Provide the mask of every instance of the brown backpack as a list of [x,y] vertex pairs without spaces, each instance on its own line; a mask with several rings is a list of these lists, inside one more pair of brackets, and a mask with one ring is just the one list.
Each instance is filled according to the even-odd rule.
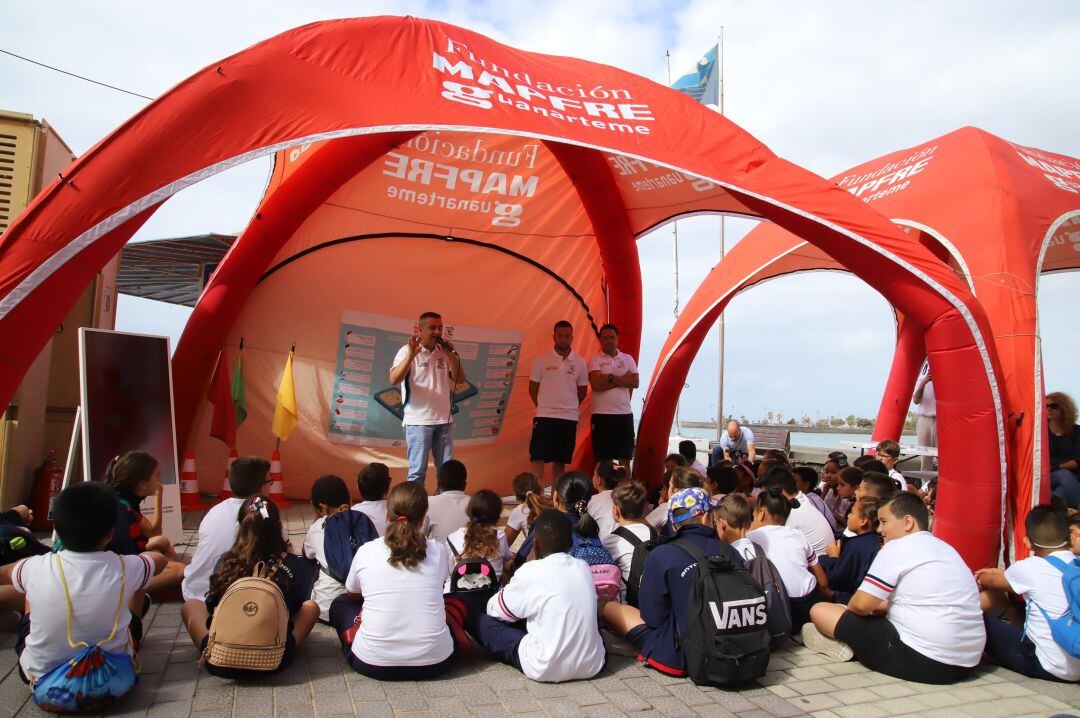
[[213,614],[207,645],[201,660],[215,667],[256,671],[271,671],[279,668],[284,654],[288,633],[289,615],[281,589],[271,578],[279,567],[277,563],[268,573],[264,562],[258,562],[251,576],[236,580],[226,590]]

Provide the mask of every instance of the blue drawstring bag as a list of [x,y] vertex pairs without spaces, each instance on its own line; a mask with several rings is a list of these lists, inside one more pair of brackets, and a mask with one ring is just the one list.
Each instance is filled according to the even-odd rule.
[[72,606],[59,552],[55,556],[67,604],[67,641],[72,649],[82,648],[77,654],[32,682],[33,700],[43,710],[56,713],[75,713],[101,710],[129,693],[138,682],[137,669],[131,656],[125,653],[117,653],[104,650],[101,646],[113,639],[118,627],[121,611],[125,610],[124,599],[126,576],[126,566],[120,556],[122,576],[119,603],[114,624],[110,635],[94,646],[84,642],[74,643],[71,636]]

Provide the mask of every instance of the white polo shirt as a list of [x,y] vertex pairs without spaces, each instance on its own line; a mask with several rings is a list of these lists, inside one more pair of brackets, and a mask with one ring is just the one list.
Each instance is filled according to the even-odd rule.
[[[1053,638],[1047,621],[1038,606],[1053,618],[1061,617],[1069,610],[1062,583],[1062,573],[1044,558],[1033,556],[1013,564],[1005,570],[1005,576],[1014,592],[1023,596],[1029,603],[1025,626],[1027,636],[1034,643],[1037,659],[1046,671],[1064,680],[1071,681],[1080,680],[1080,660],[1069,655]],[[1050,554],[1069,565],[1077,557],[1068,550],[1060,550]]]
[[428,523],[427,536],[441,543],[445,541],[450,534],[468,525],[469,518],[466,512],[471,497],[462,491],[451,490],[428,498],[429,506],[427,516]]
[[599,536],[602,540],[616,528],[618,524],[614,520],[612,511],[613,505],[612,490],[604,490],[592,496],[587,503],[587,512],[597,523],[600,529]]
[[311,524],[305,537],[302,550],[304,557],[316,561],[320,568],[318,575],[312,589],[311,598],[320,606],[320,618],[328,621],[329,613],[329,608],[334,599],[346,592],[344,586],[332,577],[324,569],[328,566],[324,549],[324,541],[326,517],[319,517]]
[[764,525],[749,532],[746,537],[753,543],[757,543],[765,551],[766,555],[775,566],[790,597],[795,598],[805,597],[817,588],[817,579],[809,570],[818,563],[818,557],[804,533],[789,526]]
[[[451,412],[451,396],[452,384],[449,373],[450,365],[447,355],[440,346],[436,345],[435,349],[430,351],[422,346],[414,357],[402,383],[402,395],[404,399],[404,425],[436,425],[452,423]],[[408,356],[409,348],[406,344],[398,352],[393,361],[395,367]]]
[[193,558],[185,571],[181,587],[182,595],[185,601],[193,599],[205,600],[213,570],[221,556],[233,546],[238,532],[238,513],[246,499],[232,497],[219,503],[208,510],[200,523],[198,531],[198,540]]
[[592,678],[604,667],[605,650],[597,622],[596,594],[589,566],[583,561],[563,553],[555,553],[544,558],[530,561],[517,570],[510,583],[488,601],[487,615],[509,623],[526,620],[527,632],[518,645],[518,657],[525,677],[536,681],[557,682]]
[[875,558],[858,590],[889,602],[887,615],[904,644],[933,660],[953,666],[971,667],[979,664],[985,643],[985,629],[980,608],[978,588],[971,571],[952,547],[927,531],[921,531],[903,537],[887,541]]
[[377,531],[379,536],[385,535],[387,524],[387,499],[376,501],[362,501],[352,506],[351,509],[361,512],[368,516],[371,520]]
[[810,501],[803,492],[799,492],[796,497],[800,507],[791,510],[786,525],[795,528],[804,533],[818,556],[825,555],[828,545],[834,541],[834,533],[831,526],[825,517]]
[[575,421],[579,419],[578,387],[588,386],[588,372],[584,359],[572,349],[565,358],[553,349],[533,360],[530,376],[530,381],[539,383],[537,410],[535,416],[539,418],[554,418]]
[[917,416],[936,416],[936,397],[932,380],[924,386],[922,400],[916,406],[915,412]]
[[[593,392],[593,414],[611,414],[615,415],[632,413],[630,401],[631,389],[622,387],[617,387],[610,389]],[[605,375],[622,376],[628,374],[638,373],[638,368],[633,358],[624,352],[618,351],[613,358],[602,352],[590,358],[588,365],[588,372],[598,371]]]

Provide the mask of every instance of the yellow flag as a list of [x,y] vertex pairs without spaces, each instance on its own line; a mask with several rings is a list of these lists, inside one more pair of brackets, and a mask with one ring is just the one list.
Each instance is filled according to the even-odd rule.
[[292,366],[293,354],[290,352],[282,375],[277,395],[277,400],[273,422],[273,432],[280,440],[287,440],[297,424],[297,409]]

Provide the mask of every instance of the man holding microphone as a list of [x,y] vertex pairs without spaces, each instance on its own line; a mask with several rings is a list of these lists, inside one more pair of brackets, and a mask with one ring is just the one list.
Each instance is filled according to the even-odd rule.
[[453,389],[465,380],[460,358],[452,344],[442,339],[444,328],[441,315],[433,312],[425,312],[418,319],[418,330],[397,353],[389,377],[391,384],[401,384],[404,407],[403,429],[407,447],[409,466],[408,480],[417,482],[423,486],[428,465],[428,454],[433,452],[436,470],[452,457],[452,426],[451,411]]

